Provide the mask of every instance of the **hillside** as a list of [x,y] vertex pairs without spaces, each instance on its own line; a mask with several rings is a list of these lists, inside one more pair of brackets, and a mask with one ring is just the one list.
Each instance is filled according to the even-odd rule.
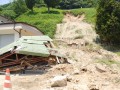
[[34,12],[33,13],[29,11],[23,14],[16,18],[16,21],[29,23],[30,24],[36,26],[39,30],[43,31],[46,35],[48,35],[52,38],[53,38],[55,33],[56,27],[57,24],[62,22],[62,20],[65,13],[66,15],[66,11],[68,14],[68,12],[73,14],[74,15],[84,14],[86,15],[86,19],[84,19],[88,22],[93,23],[95,22],[95,16],[96,12],[94,8],[90,8],[76,9],[71,10],[67,11],[68,10],[51,9],[51,11],[49,15],[47,12],[47,8],[43,7],[44,8],[34,8]]
[[[36,27],[47,35],[53,38],[53,42],[55,49],[57,49],[59,53],[60,53],[65,56],[68,62],[63,62],[60,60],[61,64],[57,59],[58,63],[48,63],[47,65],[40,65],[40,67],[41,68],[32,70],[31,73],[27,73],[27,69],[24,74],[19,74],[19,73],[11,75],[12,89],[13,90],[120,90],[120,52],[119,47],[112,47],[115,45],[110,45],[101,44],[100,41],[99,37],[96,33],[95,31],[96,13],[96,9],[94,8],[82,8],[66,10],[57,9],[51,8],[51,12],[49,13],[47,12],[47,8],[43,7],[41,8],[34,8],[34,12],[28,11],[27,9],[27,12],[17,17],[16,20],[18,22],[25,22],[32,25]],[[4,75],[0,75],[0,90],[2,90],[3,85]],[[33,66],[37,67],[37,64]],[[58,52],[54,52],[55,54]],[[50,62],[51,62],[52,58],[51,58]],[[101,26],[101,23],[97,23],[100,24]],[[31,65],[30,67],[27,68],[31,68]]]
[[[99,45],[94,42],[94,40],[97,36],[94,30],[93,25],[84,21],[85,17],[85,15],[80,15],[76,17],[70,14],[66,14],[63,19],[61,23],[57,24],[57,27],[55,35],[54,42],[55,46],[59,49],[59,51],[67,57],[70,64],[63,64],[51,65],[46,69],[45,70],[41,69],[41,73],[42,71],[43,73],[36,75],[19,75],[19,74],[11,76],[12,80],[11,79],[12,83],[13,90],[28,90],[26,89],[33,90],[120,90],[120,57],[115,54],[111,52],[106,50]],[[52,87],[51,84],[52,79],[57,76],[67,76],[67,85],[62,87]],[[0,76],[1,81],[0,82],[0,90],[2,89],[2,84],[4,79],[3,77],[5,76]]]

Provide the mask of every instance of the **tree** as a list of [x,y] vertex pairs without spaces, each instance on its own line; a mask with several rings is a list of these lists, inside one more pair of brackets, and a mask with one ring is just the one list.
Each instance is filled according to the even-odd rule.
[[2,15],[10,19],[15,19],[16,15],[16,13],[12,10],[3,10],[2,12],[1,10],[1,15]]
[[45,6],[44,0],[36,0],[36,2],[35,6],[39,8],[40,7]]
[[96,27],[96,29],[97,35],[98,33],[102,41],[108,43],[113,43],[115,44],[118,43],[116,44],[120,43],[120,2],[119,2],[116,0],[100,0],[99,5],[97,11]]
[[96,2],[99,0],[62,0],[62,2],[60,4],[60,8],[63,9],[68,9],[81,8],[81,7],[85,8],[92,7],[96,6]]
[[48,8],[48,14],[50,11],[50,7],[54,8],[56,6],[60,3],[61,0],[44,0],[44,1]]
[[25,0],[25,2],[28,8],[33,12],[33,8],[36,2],[34,1],[36,0]]
[[18,15],[17,16],[21,15],[21,14],[26,12],[28,10],[25,4],[25,1],[23,0],[14,0],[13,3],[13,8],[14,12]]
[[4,8],[0,7],[0,11],[4,10],[2,9]]
[[60,7],[63,9],[69,9],[80,8],[82,6],[81,2],[82,4],[82,0],[62,0],[61,4],[60,2]]

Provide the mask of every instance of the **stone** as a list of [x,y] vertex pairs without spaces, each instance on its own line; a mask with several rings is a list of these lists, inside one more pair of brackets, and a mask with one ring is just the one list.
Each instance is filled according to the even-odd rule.
[[67,86],[67,77],[65,76],[55,76],[51,81],[51,87],[62,87]]
[[102,73],[108,71],[106,69],[103,65],[99,64],[98,63],[95,67],[98,72]]
[[78,84],[80,85],[76,84],[78,85],[74,85],[72,90],[89,90],[88,86],[85,84]]
[[77,69],[75,69],[73,73],[75,75],[77,75],[81,72]]
[[68,82],[71,82],[72,80],[72,76],[68,76],[67,79]]

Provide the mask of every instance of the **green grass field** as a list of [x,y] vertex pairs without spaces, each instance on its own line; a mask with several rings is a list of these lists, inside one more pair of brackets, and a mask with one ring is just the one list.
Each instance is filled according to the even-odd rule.
[[[34,26],[35,26],[45,34],[51,37],[52,38],[54,38],[55,31],[56,29],[56,25],[59,23],[61,23],[65,12],[68,12],[65,10],[55,9],[51,8],[51,11],[48,15],[47,8],[43,7],[41,8],[34,8],[34,12],[33,13],[29,11],[21,15],[17,18],[16,17],[16,21],[23,22],[25,22]],[[95,17],[96,11],[94,8],[79,8],[81,9],[77,9],[69,10],[72,14],[76,16],[77,15],[81,14],[81,13],[83,14],[84,13],[86,17],[85,20],[86,21],[92,23],[96,22],[95,21]]]

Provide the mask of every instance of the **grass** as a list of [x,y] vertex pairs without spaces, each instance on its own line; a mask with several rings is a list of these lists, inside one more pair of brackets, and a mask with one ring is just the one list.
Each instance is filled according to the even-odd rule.
[[120,56],[120,51],[116,52],[115,53]]
[[51,37],[52,39],[54,36],[56,28],[56,24],[61,23],[63,18],[62,10],[56,9],[51,9],[51,11],[48,15],[47,10],[47,8],[43,7],[44,8],[34,8],[34,12],[33,13],[29,11],[25,13],[17,18],[16,17],[16,21],[23,22],[25,22],[32,25],[37,27],[39,29],[45,34]]
[[[51,36],[49,37],[54,38],[54,36],[57,24],[62,22],[62,21],[64,14],[65,13],[69,11],[57,9],[51,9],[51,11],[48,15],[47,8],[43,7],[41,8],[34,8],[34,12],[33,13],[29,11],[21,15],[17,18],[16,17],[16,21],[23,22],[30,24],[36,27],[46,35]],[[70,10],[71,13],[76,16],[80,14],[80,15],[84,13],[86,17],[85,20],[86,21],[92,23],[96,22],[95,21],[95,17],[96,11],[94,8],[81,8],[79,9],[74,9]]]
[[112,52],[118,54],[116,55],[120,56],[120,46],[118,45],[102,45],[104,49],[105,49]]
[[115,64],[119,66],[120,68],[120,62],[113,60],[101,59],[102,60],[97,60],[97,63],[105,64],[109,66],[112,66],[110,65]]

